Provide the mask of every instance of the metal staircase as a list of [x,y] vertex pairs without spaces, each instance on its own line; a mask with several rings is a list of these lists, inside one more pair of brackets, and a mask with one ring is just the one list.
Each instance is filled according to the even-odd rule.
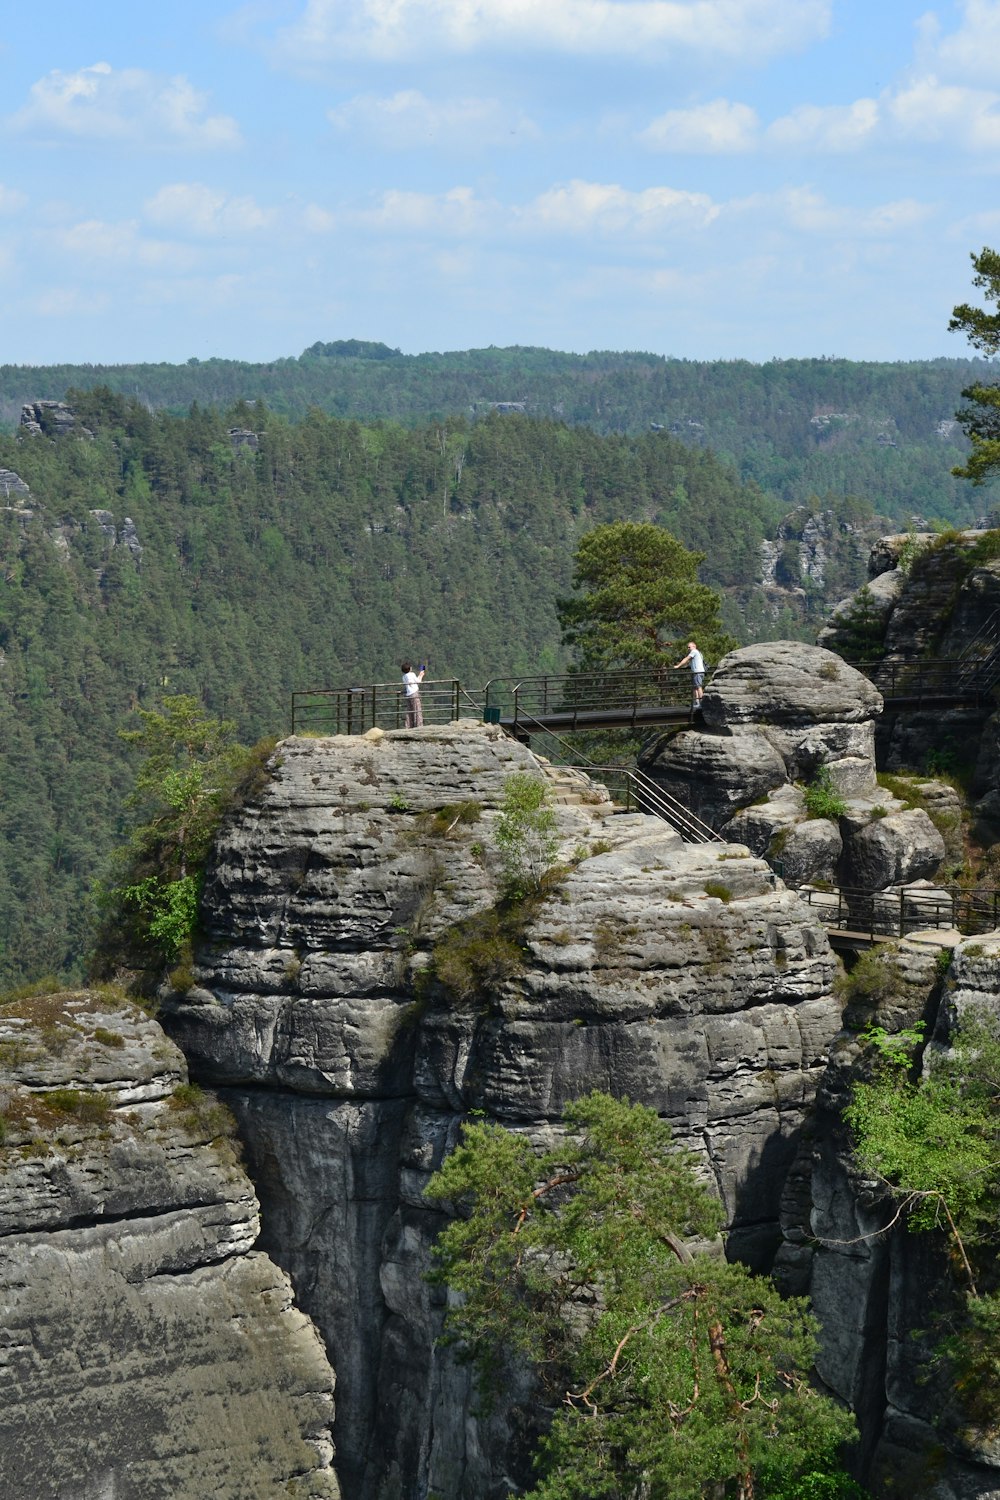
[[[571,754],[572,760],[549,762],[554,773],[553,780],[560,780],[562,773],[575,773],[576,777],[617,778],[627,789],[627,805],[634,804],[637,810],[657,816],[670,825],[685,842],[695,844],[724,843],[725,839],[643,772],[622,767],[602,767],[581,756],[580,751],[550,729],[544,729],[545,733]],[[532,720],[522,709],[522,719]],[[585,795],[572,800],[586,801]]]
[[959,660],[957,679],[958,685],[970,691],[985,693],[995,686],[1000,679],[1000,608],[987,618],[970,642]]

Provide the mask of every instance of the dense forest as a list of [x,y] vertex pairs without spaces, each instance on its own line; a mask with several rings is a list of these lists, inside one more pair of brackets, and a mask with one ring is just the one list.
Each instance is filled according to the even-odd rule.
[[949,521],[969,521],[983,510],[983,498],[949,472],[966,457],[967,443],[952,421],[964,387],[989,379],[992,367],[984,360],[955,359],[902,363],[864,363],[835,359],[695,362],[641,353],[596,352],[582,355],[519,347],[406,355],[382,345],[351,339],[314,344],[301,355],[263,364],[217,359],[174,365],[0,367],[0,422],[15,428],[23,401],[62,398],[67,388],[104,386],[156,408],[183,414],[192,403],[225,407],[241,399],[261,399],[276,413],[300,419],[312,408],[364,422],[383,419],[414,426],[455,416],[478,417],[498,403],[522,406],[527,415],[588,427],[601,434],[638,434],[657,427],[692,445],[708,447],[790,508],[812,497],[861,497],[880,514],[905,520],[912,514]]
[[460,416],[411,428],[340,420],[315,410],[295,424],[257,404],[171,415],[104,389],[72,394],[76,425],[62,433],[0,437],[0,466],[21,479],[29,492],[10,487],[0,519],[4,587],[0,592],[0,980],[77,970],[87,943],[87,891],[126,822],[125,798],[134,771],[118,733],[134,709],[180,692],[194,694],[212,713],[236,719],[243,740],[287,730],[291,689],[395,679],[401,654],[427,656],[433,676],[458,677],[478,687],[497,671],[540,672],[564,664],[554,601],[569,591],[576,542],[591,526],[616,519],[658,521],[691,547],[710,546],[703,577],[740,598],[759,571],[761,538],[772,533],[783,508],[703,449],[687,447],[665,432],[601,436],[586,428],[495,412],[473,423]]

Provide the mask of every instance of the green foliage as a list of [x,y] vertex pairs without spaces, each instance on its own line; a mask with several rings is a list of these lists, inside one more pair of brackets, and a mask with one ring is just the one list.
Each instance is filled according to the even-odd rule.
[[896,944],[881,944],[860,954],[849,970],[838,975],[835,981],[835,990],[846,1006],[855,1007],[866,1014],[906,993],[906,984],[900,973]]
[[169,1101],[169,1107],[189,1134],[199,1139],[219,1143],[230,1143],[237,1134],[236,1122],[230,1110],[214,1095],[191,1083],[177,1085]]
[[94,1040],[100,1045],[114,1049],[124,1048],[124,1038],[120,1033],[114,1032],[102,1027],[96,1027],[94,1034]]
[[806,810],[809,817],[835,821],[844,815],[847,810],[846,802],[833,786],[830,772],[827,766],[822,766],[816,773],[812,782],[803,788],[803,793]]
[[966,554],[971,567],[979,567],[1000,558],[1000,529],[993,528],[986,531],[972,546]]
[[880,608],[866,584],[855,595],[849,609],[843,614],[838,613],[836,620],[838,652],[850,661],[861,661],[870,660],[880,654],[884,643],[887,620],[886,610]]
[[521,972],[523,965],[523,951],[521,945],[520,914],[516,912],[492,910],[474,916],[448,930],[434,946],[432,959],[434,976],[454,1004],[463,1005],[472,1001],[489,999],[497,985]]
[[554,861],[557,847],[555,814],[547,802],[547,789],[544,782],[524,772],[515,772],[506,779],[499,813],[492,833],[500,855],[502,892],[506,900],[521,901],[540,889],[543,877]]
[[528,1364],[535,1370],[542,1398],[556,1412],[540,1446],[534,1500],[615,1500],[640,1486],[654,1500],[702,1500],[709,1486],[733,1484],[733,1494],[790,1495],[799,1476],[841,1473],[834,1454],[853,1428],[849,1417],[810,1388],[805,1377],[815,1350],[815,1327],[801,1300],[782,1301],[769,1283],[711,1254],[688,1252],[686,1240],[716,1236],[722,1219],[719,1205],[697,1179],[693,1158],[672,1146],[669,1129],[652,1111],[595,1092],[565,1110],[566,1137],[552,1150],[537,1157],[524,1136],[481,1122],[465,1125],[462,1142],[431,1180],[427,1195],[459,1210],[437,1240],[435,1277],[462,1295],[449,1309],[447,1332],[475,1359],[486,1396],[513,1388],[512,1372]]
[[923,1044],[926,1027],[924,1022],[919,1022],[913,1027],[891,1032],[880,1026],[870,1023],[861,1034],[861,1040],[874,1048],[882,1058],[895,1067],[907,1068],[911,1064],[915,1053]]
[[148,876],[140,882],[123,886],[119,893],[121,901],[135,908],[144,917],[148,937],[161,954],[165,963],[171,963],[190,940],[196,927],[201,880],[193,875],[186,875],[174,881],[164,881],[154,876]]
[[56,1114],[70,1115],[87,1123],[101,1123],[107,1120],[112,1108],[112,1102],[107,1094],[98,1091],[61,1088],[42,1092],[39,1096],[41,1103],[49,1110]]
[[93,965],[98,972],[109,973],[122,966],[162,968],[175,962],[189,945],[196,927],[204,864],[220,820],[241,794],[256,786],[263,761],[273,748],[270,741],[250,751],[234,743],[234,724],[212,719],[191,696],[180,695],[165,697],[161,710],[139,710],[141,728],[119,732],[122,740],[142,754],[130,803],[141,819],[119,857],[121,877],[103,896],[104,915]]
[[730,888],[722,882],[714,880],[705,881],[704,889],[707,896],[719,899],[725,904],[729,904],[732,899],[732,892]]
[[573,583],[578,597],[558,601],[557,610],[565,643],[574,648],[578,668],[585,672],[622,669],[646,669],[656,673],[668,672],[685,652],[687,639],[696,638],[705,658],[715,661],[736,643],[721,628],[719,593],[698,581],[698,570],[706,555],[690,552],[670,532],[650,523],[620,522],[595,528],[581,539],[576,555]]
[[[972,445],[972,450],[964,466],[953,467],[953,474],[972,480],[978,486],[1000,468],[1000,386],[977,381],[962,391],[962,395],[970,404],[955,413]],[[954,308],[948,330],[964,332],[972,345],[988,358],[994,357],[1000,349],[1000,313],[963,303]],[[971,256],[975,273],[972,284],[984,292],[987,302],[996,304],[1000,299],[1000,254],[985,246],[982,251]]]
[[970,1244],[996,1234],[995,1194],[1000,1183],[1000,1036],[996,1019],[984,1013],[970,1013],[955,1032],[951,1052],[936,1058],[928,1074],[917,1083],[908,1079],[909,1046],[883,1045],[884,1064],[871,1082],[857,1084],[846,1115],[855,1139],[855,1153],[861,1169],[889,1184],[898,1198],[907,1204],[914,1228],[951,1228]]

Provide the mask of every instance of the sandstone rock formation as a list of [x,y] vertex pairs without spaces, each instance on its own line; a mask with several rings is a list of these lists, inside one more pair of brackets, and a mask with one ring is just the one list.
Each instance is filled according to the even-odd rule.
[[18,1500],[105,1500],[251,1500],[286,1495],[312,1500],[341,1494],[332,1467],[333,1376],[314,1326],[294,1305],[289,1280],[256,1246],[258,1203],[229,1141],[218,1104],[187,1089],[184,1059],[154,1021],[108,990],[32,997],[0,1004],[0,1284],[3,1300],[3,1354],[0,1360],[0,1493]]
[[[787,882],[797,886],[818,882],[870,891],[905,886],[936,875],[948,851],[940,832],[924,807],[909,807],[877,784],[874,724],[883,700],[869,679],[831,652],[797,642],[773,642],[739,649],[724,657],[705,692],[702,727],[660,737],[645,747],[639,763],[646,774],[728,838],[771,860]],[[821,773],[844,807],[835,817],[810,817],[804,788]],[[952,789],[925,783],[926,800],[942,808]],[[960,864],[961,847],[952,851]]]
[[72,408],[65,403],[57,400],[41,399],[24,405],[21,413],[19,431],[20,436],[43,436],[61,437],[71,434],[92,439],[93,433],[80,422]]
[[293,739],[280,746],[273,781],[259,801],[231,820],[219,840],[205,895],[206,941],[197,954],[196,985],[168,1005],[168,1024],[199,1076],[219,1086],[239,1118],[263,1212],[263,1246],[290,1272],[300,1302],[321,1327],[338,1374],[337,1469],[351,1500],[485,1500],[510,1493],[505,1475],[530,1478],[503,1413],[480,1417],[466,1370],[435,1344],[442,1295],[424,1281],[440,1210],[422,1197],[423,1187],[471,1108],[549,1142],[565,1101],[595,1087],[650,1103],[700,1156],[727,1209],[733,1248],[762,1268],[772,1259],[787,1176],[841,1010],[831,993],[834,965],[824,931],[763,862],[737,846],[686,846],[663,822],[638,814],[614,814],[602,790],[587,786],[556,808],[564,878],[528,913],[514,952],[460,926],[497,900],[497,866],[491,832],[508,774],[548,775],[545,765],[494,727],[471,723],[347,739]]

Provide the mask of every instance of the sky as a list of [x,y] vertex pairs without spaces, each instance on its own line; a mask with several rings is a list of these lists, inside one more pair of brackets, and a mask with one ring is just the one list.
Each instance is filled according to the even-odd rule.
[[835,356],[883,360],[966,355],[968,344],[946,328],[952,305],[972,297],[970,253],[1000,242],[1000,0],[644,0],[168,0],[154,6],[122,0],[47,0],[43,7],[5,5],[0,22],[0,362],[19,363],[172,361],[219,356],[259,361],[297,354],[316,340],[378,339],[407,353],[516,344],[571,350],[634,349],[693,359]]

